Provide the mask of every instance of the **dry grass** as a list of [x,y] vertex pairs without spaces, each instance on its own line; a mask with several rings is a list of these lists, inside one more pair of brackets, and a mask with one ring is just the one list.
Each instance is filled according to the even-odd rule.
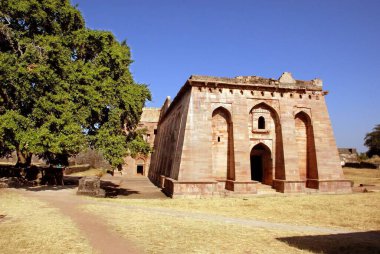
[[101,168],[92,168],[90,169],[85,171],[73,173],[69,175],[71,176],[98,176],[100,177],[104,175],[105,174],[105,170]]
[[86,210],[99,216],[106,220],[118,233],[125,237],[134,241],[144,252],[151,253],[278,253],[279,250],[284,253],[310,253],[290,246],[283,242],[275,239],[279,237],[298,236],[302,235],[287,232],[273,231],[261,229],[255,229],[234,225],[224,224],[181,217],[174,217],[145,212],[127,211],[119,207],[113,207],[111,214],[108,206],[96,205],[87,205]]
[[86,239],[83,237],[70,219],[60,214],[58,209],[50,207],[45,203],[35,199],[23,197],[22,195],[6,190],[0,190],[0,214],[6,216],[0,222],[0,253],[44,253],[48,254],[53,253],[93,253]]
[[[184,212],[201,212],[207,215],[220,214],[234,218],[244,217],[254,219],[263,219],[267,221],[293,224],[334,226],[338,225],[351,229],[361,229],[361,231],[380,230],[380,222],[379,205],[366,206],[370,203],[378,203],[379,194],[374,194],[363,194],[332,196],[322,195],[270,198],[252,198],[248,200],[236,199],[158,200],[114,200],[110,202],[123,203],[112,207],[110,214],[110,205],[102,203],[87,205],[84,209],[106,220],[113,229],[126,238],[133,240],[143,250],[148,253],[311,253],[376,253],[380,251],[379,233],[365,232],[355,232],[347,234],[317,234],[303,231],[302,226],[298,232],[276,229],[268,229],[258,228],[237,224],[225,223],[219,220],[211,220],[208,216],[193,217]],[[140,210],[126,210],[122,204],[143,206],[148,209]],[[149,211],[150,207],[170,208],[171,213],[156,212],[156,210]],[[176,214],[172,211],[181,211]],[[364,198],[366,202],[360,202]]]
[[[380,227],[380,193],[363,193],[359,194],[335,195],[286,195],[274,197],[231,198],[197,199],[137,200],[130,199],[106,200],[119,205],[112,206],[112,213],[108,212],[110,208],[109,204],[100,203],[86,206],[87,210],[103,218],[120,234],[136,242],[145,251],[149,253],[282,253],[355,253],[376,253],[380,251],[379,233]],[[363,231],[346,234],[317,235],[304,232],[288,232],[275,229],[271,230],[248,227],[211,220],[206,216],[201,217],[187,216],[188,212],[210,215],[221,215],[231,218],[242,218],[301,225],[323,226],[329,228],[337,227],[352,231]],[[170,214],[150,212],[148,208],[166,208],[172,212]],[[144,211],[126,210],[123,206],[131,206],[144,207]]]
[[360,184],[365,184],[376,185],[380,186],[380,170],[378,169],[364,169],[356,168],[344,167],[343,169],[345,177],[349,180],[354,181],[354,185],[357,186]]
[[128,205],[132,205],[144,207],[159,207],[171,209],[179,211],[188,211],[198,213],[216,214],[235,218],[256,219],[273,222],[280,222],[301,225],[321,226],[330,227],[343,228],[355,230],[380,230],[380,193],[362,193],[358,194],[336,195],[288,195],[272,197],[254,197],[246,199],[240,198],[189,199],[146,200],[120,199],[107,201],[111,202],[115,202]]
[[[342,228],[355,231],[380,231],[380,193],[362,193],[358,194],[338,195],[284,195],[272,197],[193,199],[157,199],[147,200],[119,199],[91,199],[95,204],[86,205],[85,209],[106,221],[119,234],[135,242],[147,253],[290,253],[308,253],[312,252],[323,253],[375,253],[380,251],[380,243],[376,237],[356,233],[347,235],[330,235],[318,236],[308,233],[261,229],[214,221],[205,218],[182,216],[181,212],[203,213],[207,215],[221,215],[232,218],[251,219],[300,225],[309,225]],[[85,253],[91,249],[70,220],[59,214],[57,210],[49,207],[43,202],[23,197],[12,192],[0,190],[0,214],[6,214],[11,220],[0,219],[0,253]],[[380,171],[344,168],[346,177],[351,180],[378,184]],[[177,216],[152,212],[148,209],[140,210],[126,210],[123,206],[134,206],[148,208],[166,208],[172,211],[178,211]],[[111,206],[104,200],[117,204]]]
[[374,163],[380,163],[380,156],[374,155],[374,156],[370,158],[365,160],[365,162]]

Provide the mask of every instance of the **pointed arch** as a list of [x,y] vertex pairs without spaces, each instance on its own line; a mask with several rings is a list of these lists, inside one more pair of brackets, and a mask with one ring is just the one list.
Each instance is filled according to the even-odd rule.
[[213,166],[212,173],[216,180],[234,180],[235,177],[234,164],[233,133],[233,128],[231,114],[226,108],[222,107],[217,107],[212,113],[212,164]]
[[222,106],[220,106],[215,109],[214,109],[212,113],[212,117],[213,117],[217,114],[223,114],[230,124],[231,122],[232,124],[232,119],[231,114],[229,110]]
[[250,115],[253,135],[256,135],[256,130],[259,126],[259,120],[261,116],[265,119],[265,133],[257,129],[258,135],[265,135],[272,140],[273,144],[271,157],[272,156],[273,165],[272,170],[274,170],[273,174],[275,179],[283,180],[285,179],[284,156],[283,146],[282,131],[281,123],[278,111],[274,108],[265,102],[261,102],[252,107],[250,111]]
[[318,179],[318,173],[316,159],[316,153],[315,148],[313,128],[311,119],[309,115],[302,110],[295,115],[295,124],[296,136],[298,159],[298,167],[301,180]]
[[269,111],[272,115],[274,119],[275,120],[279,122],[279,114],[277,110],[265,102],[259,102],[251,108],[250,113],[251,114],[256,109],[265,109]]
[[257,144],[251,149],[250,155],[251,175],[251,180],[261,182],[265,184],[270,184],[271,186],[273,179],[273,173],[272,175],[273,169],[272,154],[270,148],[266,145],[261,142]]

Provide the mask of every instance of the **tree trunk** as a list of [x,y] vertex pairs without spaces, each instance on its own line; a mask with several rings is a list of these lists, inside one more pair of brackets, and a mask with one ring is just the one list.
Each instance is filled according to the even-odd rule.
[[30,167],[32,158],[32,154],[28,153],[25,154],[17,148],[16,151],[17,156],[17,160],[16,167],[25,168]]

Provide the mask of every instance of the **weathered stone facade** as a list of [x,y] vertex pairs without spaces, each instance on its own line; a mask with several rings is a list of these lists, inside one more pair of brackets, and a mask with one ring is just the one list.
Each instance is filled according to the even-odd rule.
[[256,194],[263,185],[269,185],[279,192],[304,192],[311,188],[321,192],[351,192],[350,182],[344,179],[339,157],[324,97],[328,93],[322,90],[322,81],[318,79],[307,81],[294,80],[290,73],[284,73],[278,80],[251,76],[231,78],[221,78],[205,76],[190,76],[171,104],[168,98],[161,110],[154,144],[155,150],[152,156],[148,175],[152,182],[162,187],[167,194],[174,197],[184,195],[196,195]]
[[[137,128],[144,129],[145,127],[146,131],[144,138],[153,148],[155,136],[157,131],[157,126],[160,116],[161,108],[143,108],[143,112],[139,123]],[[150,155],[148,156],[137,156],[135,159],[129,156],[124,159],[125,162],[122,168],[123,173],[130,175],[143,175],[147,176],[150,164]]]

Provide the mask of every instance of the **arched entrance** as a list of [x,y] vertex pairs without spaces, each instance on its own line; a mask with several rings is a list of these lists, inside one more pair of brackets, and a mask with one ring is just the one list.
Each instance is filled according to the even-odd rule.
[[139,175],[145,175],[145,163],[144,159],[140,158],[139,157],[136,161],[136,174]]
[[[253,107],[250,112],[250,121],[249,126],[251,130],[250,138],[256,142],[261,142],[261,140],[267,140],[270,145],[271,149],[262,143],[261,144],[267,148],[270,160],[271,160],[270,168],[270,172],[268,172],[268,176],[264,176],[264,181],[271,185],[273,180],[274,179],[285,180],[284,157],[283,146],[282,129],[278,113],[273,107],[261,102]],[[257,157],[256,157],[255,161],[259,161]],[[259,166],[259,162],[257,162],[257,167]]]
[[265,145],[261,143],[258,144],[252,148],[250,155],[251,169],[251,180],[257,181],[266,184],[271,185],[272,183],[273,178],[272,171],[272,163],[271,152],[269,148]]

